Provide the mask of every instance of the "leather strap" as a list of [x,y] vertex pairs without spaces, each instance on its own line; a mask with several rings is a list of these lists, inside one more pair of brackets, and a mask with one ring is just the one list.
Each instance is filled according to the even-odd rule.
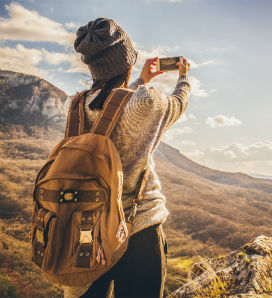
[[117,88],[112,90],[110,94],[107,98],[104,104],[103,109],[100,113],[96,121],[91,130],[92,133],[99,134],[107,136],[110,136],[111,133],[121,115],[122,112],[126,104],[133,94],[135,92],[131,90],[123,88]]
[[66,191],[48,190],[41,187],[39,187],[38,194],[38,200],[41,201],[53,202],[57,203],[82,202],[104,202],[106,198],[106,197],[104,192],[100,190],[94,190]]
[[90,90],[84,90],[76,95],[73,99],[70,105],[68,114],[67,118],[65,134],[65,138],[69,138],[68,137],[81,135],[83,133],[84,125],[84,107],[85,97],[87,93]]
[[94,223],[93,212],[91,211],[84,211],[82,212],[81,221],[80,232],[79,249],[77,253],[77,266],[82,267],[89,268],[90,266],[90,261],[93,243],[92,235],[92,231],[94,227]]

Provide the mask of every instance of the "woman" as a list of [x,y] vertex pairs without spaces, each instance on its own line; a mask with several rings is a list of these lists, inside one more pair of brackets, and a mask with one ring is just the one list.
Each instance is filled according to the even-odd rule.
[[[165,203],[166,199],[161,192],[161,186],[154,165],[153,154],[162,136],[179,118],[186,108],[190,87],[187,76],[190,65],[185,59],[179,65],[179,77],[174,91],[171,96],[164,96],[153,88],[148,88],[144,85],[162,72],[151,72],[151,66],[156,64],[157,57],[146,60],[139,78],[128,87],[136,91],[126,105],[122,114],[112,133],[111,138],[120,154],[124,175],[122,201],[126,217],[130,214],[140,175],[150,161],[150,170],[142,202],[138,207],[127,251],[117,264],[109,271],[91,285],[83,288],[77,288],[65,287],[65,297],[107,297],[112,279],[114,283],[114,297],[162,297],[163,293],[166,270],[166,242],[161,225],[165,222],[168,212]],[[93,80],[93,85],[87,96],[85,103],[85,132],[90,131],[108,95],[113,88],[122,87],[127,88],[132,68],[136,61],[137,55],[127,34],[111,19],[99,18],[78,29],[75,50],[81,54],[81,59],[89,67]]]

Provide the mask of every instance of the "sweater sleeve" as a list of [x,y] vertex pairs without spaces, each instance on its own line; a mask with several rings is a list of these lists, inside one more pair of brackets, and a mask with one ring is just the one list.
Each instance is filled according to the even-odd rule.
[[172,94],[167,96],[162,93],[154,88],[147,88],[144,84],[143,80],[139,78],[128,87],[137,89],[135,96],[133,99],[133,107],[129,112],[135,112],[138,117],[147,117],[150,121],[156,115],[161,118],[161,125],[160,129],[164,132],[168,129],[178,120],[185,110],[187,106],[190,89],[190,85],[188,81],[188,77],[184,75],[178,78],[175,89]]
[[165,95],[154,88],[148,88],[144,85],[138,85],[137,89],[125,107],[122,118],[123,119],[122,123],[127,133],[131,135],[125,137],[132,139],[136,137],[140,140],[142,137],[147,143],[147,139],[153,142],[152,146],[149,148],[155,148],[163,134],[175,123],[186,109],[189,95],[190,87],[187,76],[181,76],[178,80],[175,88],[172,94],[168,96]]
[[164,129],[162,130],[166,131],[168,129],[179,119],[186,109],[188,104],[188,100],[190,91],[190,85],[188,81],[188,76],[186,75],[182,75],[178,80],[175,88],[172,94],[168,96],[166,96],[162,95],[162,99],[165,103],[164,106],[165,110],[163,122]]
[[137,90],[137,89],[140,85],[144,85],[144,83],[143,79],[139,77],[139,78],[134,81],[134,82],[129,85],[129,89],[136,90]]

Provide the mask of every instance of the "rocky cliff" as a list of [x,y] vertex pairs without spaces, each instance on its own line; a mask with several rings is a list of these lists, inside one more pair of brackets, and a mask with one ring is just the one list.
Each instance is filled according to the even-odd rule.
[[42,126],[47,125],[59,126],[62,131],[65,120],[64,105],[67,95],[61,90],[44,80],[35,76],[9,71],[0,70],[0,123],[3,124],[9,123],[10,124],[18,124],[25,125],[29,124]]

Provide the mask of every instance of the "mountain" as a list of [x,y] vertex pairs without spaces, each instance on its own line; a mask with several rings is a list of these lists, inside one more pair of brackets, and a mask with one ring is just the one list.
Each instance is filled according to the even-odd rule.
[[[22,297],[62,297],[61,289],[46,282],[41,276],[38,269],[30,261],[29,233],[32,205],[32,192],[34,180],[38,171],[52,148],[63,136],[64,130],[65,116],[63,112],[67,96],[64,92],[42,79],[36,77],[8,71],[0,71],[0,233],[0,297],[2,297],[1,286],[4,282],[7,288],[14,286]],[[171,291],[179,287],[183,282],[180,276],[185,276],[191,264],[197,259],[197,255],[214,256],[224,255],[260,235],[272,236],[272,180],[254,178],[242,173],[230,173],[207,168],[192,161],[177,150],[166,144],[161,143],[155,153],[155,163],[170,214],[164,226],[165,231],[168,241],[168,274],[166,289]]]
[[[196,163],[189,159],[176,149],[166,144],[161,143],[158,151],[157,151],[155,156],[159,158],[167,161],[184,170],[197,175],[208,180],[228,185],[239,186],[246,188],[251,188],[260,190],[268,193],[272,193],[272,182],[262,176],[255,177],[255,178],[243,173],[233,173],[227,172],[211,169],[205,166]],[[254,179],[258,177],[260,179]]]
[[2,124],[6,123],[13,124],[28,125],[26,124],[43,126],[48,125],[56,125],[65,122],[64,105],[67,95],[61,90],[44,80],[35,76],[9,71],[0,70],[0,123]]

